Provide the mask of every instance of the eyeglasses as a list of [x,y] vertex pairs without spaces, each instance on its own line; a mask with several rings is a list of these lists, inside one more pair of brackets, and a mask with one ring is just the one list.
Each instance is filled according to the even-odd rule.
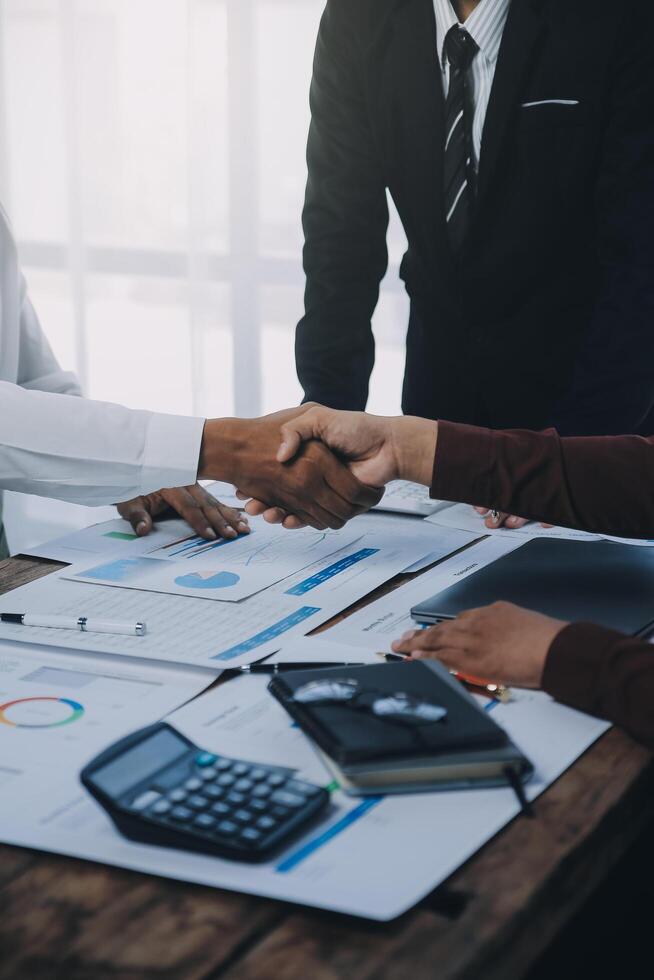
[[290,699],[301,704],[343,704],[358,710],[368,711],[381,720],[413,726],[420,726],[438,723],[447,717],[447,708],[414,697],[404,692],[390,694],[373,689],[362,688],[357,680],[349,678],[334,678],[309,682],[297,689]]

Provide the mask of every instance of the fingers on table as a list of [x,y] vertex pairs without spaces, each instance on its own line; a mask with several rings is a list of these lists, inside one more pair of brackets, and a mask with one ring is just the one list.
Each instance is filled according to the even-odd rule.
[[529,523],[528,519],[523,518],[513,515],[508,515],[505,521],[506,526],[509,528],[517,529],[525,526]]
[[215,540],[220,537],[227,539],[234,539],[240,534],[248,533],[250,529],[246,518],[237,510],[221,503],[201,486],[197,486],[162,492],[167,501],[198,535],[207,540]]
[[412,656],[425,655],[423,656],[438,655],[440,660],[442,651],[453,648],[462,647],[467,630],[467,626],[458,619],[439,624],[424,630],[409,630],[398,640],[392,643],[392,651]]
[[147,499],[144,497],[138,497],[131,501],[125,503],[118,506],[118,511],[122,518],[129,521],[135,533],[139,536],[145,536],[152,530],[153,524],[152,517],[149,511]]
[[249,533],[250,527],[247,518],[242,512],[223,503],[202,487],[198,486],[193,488],[193,493],[198,500],[213,529],[219,534],[225,537],[233,537],[239,534]]
[[145,510],[139,510],[134,512],[130,517],[130,522],[136,534],[140,536],[145,536],[151,532],[153,528],[153,521],[151,515]]
[[496,529],[505,526],[510,529],[518,529],[523,527],[530,522],[527,519],[483,507],[475,507],[474,510],[479,514],[485,518],[485,524],[488,529]]

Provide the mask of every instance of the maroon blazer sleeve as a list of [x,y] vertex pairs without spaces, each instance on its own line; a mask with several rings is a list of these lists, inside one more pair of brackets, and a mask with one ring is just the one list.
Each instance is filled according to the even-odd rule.
[[[628,537],[654,538],[654,439],[634,436],[560,438],[554,429],[543,432],[515,431],[500,432],[440,421],[431,495],[436,498],[466,502],[554,524]],[[640,741],[654,748],[654,646],[601,627],[583,623],[569,625],[559,633],[548,652],[542,685],[556,700],[620,725]]]
[[440,421],[431,495],[435,498],[479,505],[536,520],[563,526],[625,537],[654,538],[654,437],[627,436],[561,438],[555,430],[532,432],[524,430],[497,431]]
[[654,749],[654,647],[650,644],[595,625],[581,623],[567,626],[555,638],[547,657],[543,679],[543,688],[560,702],[610,721],[622,727],[638,740]]

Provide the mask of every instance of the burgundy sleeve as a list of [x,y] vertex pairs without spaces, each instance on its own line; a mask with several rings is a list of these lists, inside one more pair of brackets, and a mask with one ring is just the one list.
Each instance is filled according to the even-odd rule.
[[543,688],[560,702],[617,724],[642,743],[654,748],[654,646],[644,641],[627,637],[606,628],[584,623],[566,626],[554,640],[547,657],[543,679]]
[[519,430],[496,431],[439,420],[438,437],[431,494],[435,498],[479,505],[531,519],[568,527],[627,537],[654,538],[654,437],[626,436],[561,438],[554,429],[538,432]]

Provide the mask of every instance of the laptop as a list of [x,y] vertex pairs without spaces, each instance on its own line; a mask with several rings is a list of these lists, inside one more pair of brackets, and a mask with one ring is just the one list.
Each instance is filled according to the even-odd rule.
[[536,538],[461,581],[414,607],[410,612],[418,623],[433,624],[455,618],[460,612],[504,600],[565,621],[587,621],[631,635],[648,635],[654,626],[654,548],[607,542],[585,542]]

